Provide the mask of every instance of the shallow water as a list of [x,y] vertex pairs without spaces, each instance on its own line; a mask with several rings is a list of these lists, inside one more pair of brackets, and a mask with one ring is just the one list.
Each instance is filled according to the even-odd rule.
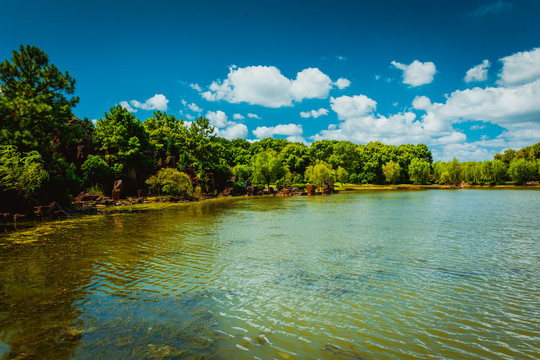
[[0,358],[94,359],[189,358],[230,359],[538,359],[540,346],[540,239],[540,192],[519,190],[489,191],[461,190],[455,191],[379,192],[332,195],[327,197],[261,198],[241,198],[171,206],[159,211],[85,217],[66,221],[44,223],[34,228],[0,234]]

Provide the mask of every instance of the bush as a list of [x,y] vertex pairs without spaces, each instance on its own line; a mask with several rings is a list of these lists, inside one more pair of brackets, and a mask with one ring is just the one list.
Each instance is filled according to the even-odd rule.
[[83,178],[85,186],[90,187],[94,185],[107,185],[112,182],[112,171],[105,161],[99,156],[89,155],[86,161],[82,164],[81,169],[83,174]]
[[418,181],[416,181],[412,184],[415,185],[422,185],[422,183]]
[[276,184],[276,187],[279,191],[283,189],[284,187],[284,182],[286,182],[282,179],[278,179],[280,180],[277,180],[275,186]]
[[306,188],[306,184],[291,184],[291,188],[296,188],[294,187],[301,189],[299,190],[304,190]]
[[149,188],[150,193],[154,195],[185,196],[192,195],[195,193],[191,182],[189,176],[175,169],[169,168],[165,168],[160,170],[157,174],[152,176],[145,181]]
[[368,183],[367,179],[363,179],[361,183],[363,184],[361,185],[367,185]]

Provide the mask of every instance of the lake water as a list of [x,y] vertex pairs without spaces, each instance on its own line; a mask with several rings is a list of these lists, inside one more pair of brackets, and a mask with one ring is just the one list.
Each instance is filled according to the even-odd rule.
[[169,206],[162,210],[86,217],[59,222],[47,222],[33,228],[0,234],[0,358],[5,359],[200,359],[539,359],[540,344],[540,191],[509,190],[497,191],[461,190],[453,191],[371,192],[312,197],[275,198],[239,198]]

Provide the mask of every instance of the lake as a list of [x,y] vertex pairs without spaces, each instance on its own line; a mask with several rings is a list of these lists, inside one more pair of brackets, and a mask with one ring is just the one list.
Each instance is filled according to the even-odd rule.
[[539,359],[540,345],[540,191],[528,190],[425,191],[348,193],[329,196],[281,198],[277,197],[237,198],[166,206],[159,210],[91,216],[41,224],[13,232],[0,233],[0,358],[5,359],[372,359]]

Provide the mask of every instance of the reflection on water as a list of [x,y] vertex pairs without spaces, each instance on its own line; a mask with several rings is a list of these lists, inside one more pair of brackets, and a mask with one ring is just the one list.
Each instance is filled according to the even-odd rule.
[[215,359],[391,359],[402,358],[465,359],[536,359],[540,346],[539,253],[540,223],[536,220],[540,209],[540,191],[465,191],[452,192],[436,191],[347,194],[325,197],[227,199],[174,206],[158,211],[97,216],[44,224],[34,228],[0,235],[0,358],[103,359],[177,359],[192,358]]

